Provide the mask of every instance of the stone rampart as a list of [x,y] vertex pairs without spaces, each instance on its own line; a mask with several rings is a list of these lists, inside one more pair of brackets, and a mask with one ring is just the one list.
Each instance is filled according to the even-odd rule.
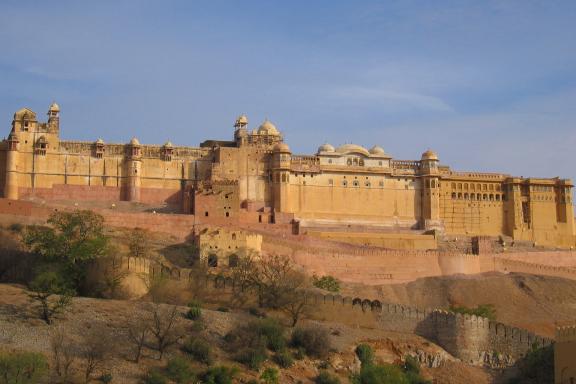
[[[304,297],[313,309],[311,317],[321,320],[340,322],[351,325],[375,328],[398,332],[415,333],[436,343],[453,355],[471,364],[489,366],[493,368],[499,368],[512,365],[535,346],[545,346],[551,344],[552,340],[532,333],[524,329],[513,327],[481,317],[459,314],[438,309],[425,309],[356,297],[345,297],[338,295],[310,294]],[[138,260],[134,258],[122,258],[121,265],[131,271],[149,274],[153,276],[162,276],[185,283],[194,276],[189,269],[172,268],[155,262]],[[206,285],[222,292],[233,292],[240,288],[232,278],[219,275],[211,275],[206,278]],[[565,333],[576,336],[576,331],[565,331]]]

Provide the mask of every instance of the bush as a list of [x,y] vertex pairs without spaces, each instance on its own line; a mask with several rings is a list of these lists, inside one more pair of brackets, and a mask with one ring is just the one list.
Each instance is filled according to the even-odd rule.
[[264,347],[253,346],[255,347],[250,347],[244,348],[239,351],[236,356],[236,360],[241,363],[245,365],[251,369],[256,371],[259,370],[262,363],[267,360],[268,356]]
[[23,225],[19,223],[11,223],[8,228],[10,231],[19,233],[22,232],[23,228]]
[[44,356],[40,353],[26,352],[13,352],[15,353],[0,352],[0,380],[8,384],[13,383],[22,384],[35,383],[48,371],[48,365]]
[[264,383],[269,384],[276,384],[279,382],[278,371],[277,369],[273,368],[266,368],[262,374],[260,378]]
[[251,307],[250,309],[249,307],[248,313],[252,315],[259,318],[265,318],[267,317],[266,313],[262,311],[257,308],[253,307]]
[[340,384],[340,380],[335,376],[332,375],[326,371],[321,371],[319,375],[316,377],[314,382],[317,384]]
[[232,384],[232,381],[238,371],[236,368],[232,368],[221,366],[217,366],[219,367],[214,367],[207,370],[202,377],[202,382],[206,384]]
[[371,364],[373,364],[374,358],[374,353],[372,347],[366,344],[359,344],[356,349],[355,352],[359,359],[362,365]]
[[496,310],[493,304],[483,304],[478,306],[475,308],[470,308],[463,306],[450,306],[450,311],[457,313],[463,314],[474,315],[484,317],[494,321],[496,320]]
[[517,365],[519,369],[518,376],[509,381],[510,384],[521,384],[553,383],[554,377],[554,351],[553,346],[548,346],[541,348],[537,348],[537,346],[533,346],[532,351],[528,352],[525,357],[518,361]]
[[186,314],[186,318],[187,318],[191,320],[196,320],[200,318],[202,313],[201,312],[201,307],[199,306],[191,306],[189,303],[189,309]]
[[314,327],[297,328],[292,332],[291,345],[296,348],[300,347],[303,348],[308,356],[319,358],[325,357],[328,353],[331,347],[329,335],[326,329],[318,326]]
[[111,383],[113,378],[111,374],[110,373],[106,373],[106,374],[101,375],[98,379],[100,382],[105,383]]
[[338,280],[332,276],[326,275],[328,276],[323,276],[319,278],[318,277],[314,275],[313,278],[313,285],[318,288],[326,290],[331,292],[335,292],[336,293],[340,291],[340,284]]
[[411,384],[401,368],[395,365],[388,364],[378,365],[369,365],[363,365],[359,374],[353,375],[351,380],[353,384]]
[[190,355],[193,359],[197,361],[208,365],[212,364],[213,359],[210,345],[205,341],[201,339],[189,338],[184,344],[182,348],[186,353]]
[[293,365],[294,361],[294,360],[291,353],[287,350],[283,350],[277,352],[274,357],[274,361],[281,367],[284,368],[288,368]]
[[187,383],[191,383],[195,381],[195,376],[189,365],[189,363],[184,359],[180,357],[174,357],[168,361],[166,368],[166,376],[176,383],[182,384]]
[[166,384],[167,380],[159,371],[155,370],[152,370],[148,372],[143,381],[144,384]]
[[284,336],[284,328],[277,320],[273,319],[264,319],[253,323],[255,329],[254,331],[261,335],[263,335],[266,340],[266,347],[272,351],[280,351],[286,347],[286,340]]

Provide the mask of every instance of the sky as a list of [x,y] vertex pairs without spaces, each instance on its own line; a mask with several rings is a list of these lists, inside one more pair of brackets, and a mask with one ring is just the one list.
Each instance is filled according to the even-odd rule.
[[537,0],[499,1],[456,0],[352,1],[327,0],[303,1],[221,1],[149,0],[49,1],[0,0],[0,120],[4,127],[0,137],[8,135],[13,112],[25,106],[44,116],[52,100],[61,106],[61,137],[71,140],[95,140],[101,137],[107,142],[127,142],[135,135],[142,143],[161,144],[170,139],[174,144],[195,146],[205,139],[232,139],[234,118],[245,112],[253,129],[267,117],[282,131],[294,154],[313,154],[320,144],[356,143],[368,147],[378,144],[396,159],[418,159],[427,148],[438,152],[441,162],[457,170],[501,172],[528,177],[559,177],[576,179],[576,1]]

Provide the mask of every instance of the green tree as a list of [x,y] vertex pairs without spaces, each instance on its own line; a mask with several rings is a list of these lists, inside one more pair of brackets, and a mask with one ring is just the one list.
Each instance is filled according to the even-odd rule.
[[312,282],[315,287],[336,293],[340,291],[340,284],[338,280],[332,276],[327,275],[320,277],[313,275]]
[[145,258],[149,258],[151,251],[151,244],[150,240],[151,236],[147,230],[140,228],[135,228],[130,232],[128,239],[128,244],[129,252],[130,256],[134,257]]
[[44,356],[40,353],[24,352],[13,352],[15,353],[0,352],[0,384],[31,384],[38,383],[42,378],[48,369],[48,365]]
[[279,380],[279,377],[278,370],[274,368],[266,368],[263,372],[260,378],[265,384],[278,384]]
[[75,293],[73,289],[69,287],[69,282],[62,277],[62,273],[56,270],[47,270],[37,275],[29,285],[30,292],[29,296],[32,301],[37,303],[41,318],[48,324],[52,324],[53,316],[64,311],[71,303],[71,298]]
[[30,251],[42,257],[44,262],[60,264],[66,268],[66,276],[70,277],[76,289],[80,288],[85,276],[87,263],[109,254],[109,238],[104,233],[104,220],[102,216],[88,210],[78,210],[73,212],[56,212],[51,215],[48,221],[49,227],[37,226],[31,226],[27,228],[23,236],[23,242]]

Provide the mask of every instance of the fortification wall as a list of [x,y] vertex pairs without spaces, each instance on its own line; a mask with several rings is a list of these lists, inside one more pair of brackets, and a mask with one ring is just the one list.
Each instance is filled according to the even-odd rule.
[[[453,355],[471,364],[489,366],[495,368],[510,366],[529,351],[533,345],[542,346],[549,345],[552,340],[534,334],[524,329],[513,327],[481,317],[457,314],[437,309],[424,309],[374,300],[333,295],[311,294],[305,295],[305,300],[312,306],[311,317],[319,320],[339,322],[351,325],[382,329],[396,332],[415,333],[436,343]],[[123,258],[119,263],[130,272],[149,274],[153,276],[163,276],[184,283],[193,278],[192,270],[173,268],[153,262],[138,260],[134,258]],[[206,277],[206,285],[224,295],[240,289],[231,278],[216,275]],[[576,330],[569,334],[576,334]]]

